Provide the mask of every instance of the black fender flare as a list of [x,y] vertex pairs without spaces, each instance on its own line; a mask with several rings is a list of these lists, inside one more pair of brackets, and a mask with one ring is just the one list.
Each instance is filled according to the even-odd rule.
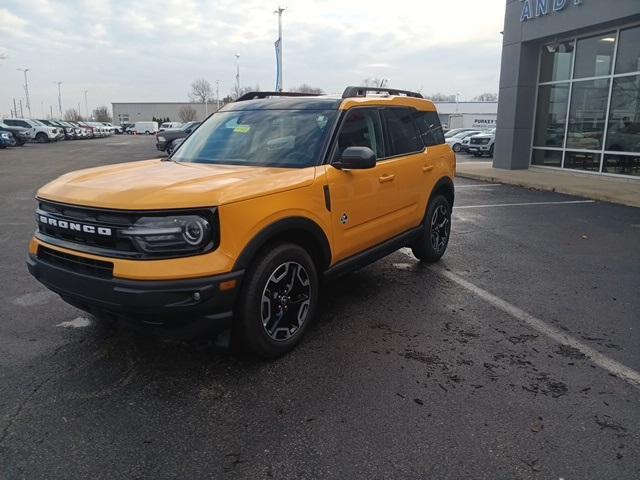
[[319,271],[323,271],[330,265],[331,259],[331,250],[329,241],[323,229],[315,222],[309,218],[301,217],[288,217],[276,221],[263,229],[245,246],[234,265],[234,270],[244,270],[248,267],[257,253],[266,245],[275,239],[287,239],[286,234],[289,232],[293,238],[291,239],[294,243],[303,235],[305,239],[312,239],[314,248],[314,252],[310,252],[318,263]]

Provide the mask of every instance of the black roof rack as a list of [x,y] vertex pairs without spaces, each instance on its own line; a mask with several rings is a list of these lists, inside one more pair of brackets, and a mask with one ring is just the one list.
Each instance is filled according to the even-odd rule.
[[290,97],[315,96],[320,96],[321,94],[308,93],[298,92],[286,92],[264,91],[257,91],[244,94],[235,100],[237,102],[250,100],[257,99],[263,99],[267,97],[277,96]]
[[380,92],[387,93],[391,95],[404,95],[409,97],[420,98],[424,98],[421,93],[404,90],[395,89],[383,87],[378,87],[348,86],[344,91],[341,98],[360,97],[366,96],[367,92],[371,92],[380,93]]

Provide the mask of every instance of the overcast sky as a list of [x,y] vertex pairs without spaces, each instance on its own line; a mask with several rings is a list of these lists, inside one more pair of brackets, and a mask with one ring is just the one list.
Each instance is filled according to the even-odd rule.
[[[220,96],[227,94],[235,82],[235,53],[240,54],[241,85],[259,85],[262,90],[274,89],[275,65],[274,42],[277,36],[277,16],[272,13],[279,3],[260,0],[131,0],[57,0],[1,0],[0,5],[0,58],[0,95],[0,114],[9,114],[12,97],[24,98],[23,75],[17,68],[30,68],[29,79],[33,117],[49,112],[49,105],[57,106],[57,86],[52,82],[62,81],[63,110],[77,106],[81,100],[84,114],[83,90],[88,90],[89,108],[115,101],[186,101],[191,81],[199,77],[221,82]],[[429,92],[460,93],[465,100],[484,92],[497,92],[505,0],[398,0],[394,1],[354,0],[282,0],[281,5],[287,8],[283,16],[283,76],[285,89],[305,82],[331,92],[341,92],[346,84],[360,84],[364,78],[388,78],[390,86]]]

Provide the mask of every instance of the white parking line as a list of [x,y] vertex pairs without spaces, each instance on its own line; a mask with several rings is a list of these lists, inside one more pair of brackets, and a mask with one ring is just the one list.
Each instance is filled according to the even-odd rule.
[[[431,266],[433,270],[453,282],[466,289],[515,319],[546,336],[557,343],[571,347],[579,351],[594,363],[610,373],[622,379],[634,387],[640,388],[640,373],[604,355],[567,334],[563,331],[553,326],[479,287],[450,271],[440,266]],[[407,256],[412,256],[407,248],[399,250]]]
[[503,184],[465,184],[463,185],[455,185],[455,189],[463,188],[486,187],[500,186]]
[[524,206],[532,206],[551,205],[574,204],[584,204],[595,203],[595,200],[577,200],[575,201],[562,201],[540,202],[513,203],[497,204],[475,205],[458,206],[454,206],[453,209],[467,209],[480,208],[501,207]]
[[91,319],[84,317],[78,317],[70,321],[62,322],[56,325],[57,327],[70,328],[83,328],[91,325]]

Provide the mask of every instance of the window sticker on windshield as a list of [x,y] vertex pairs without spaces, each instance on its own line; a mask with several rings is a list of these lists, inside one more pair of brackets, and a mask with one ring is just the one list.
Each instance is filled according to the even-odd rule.
[[234,133],[248,133],[250,130],[250,125],[238,125],[233,129]]

